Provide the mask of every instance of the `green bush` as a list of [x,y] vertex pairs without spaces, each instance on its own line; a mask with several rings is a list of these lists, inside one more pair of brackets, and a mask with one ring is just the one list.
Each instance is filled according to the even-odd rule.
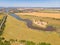
[[31,41],[21,40],[19,42],[25,45],[52,45],[50,43],[42,42],[37,44],[37,43]]
[[5,44],[1,41],[0,40],[0,45],[4,45]]
[[10,42],[11,41],[6,41],[5,39],[4,44],[5,45],[11,45]]
[[42,43],[37,44],[39,45],[52,45],[48,43],[42,42]]
[[[5,25],[6,19],[7,19],[7,16],[5,17],[1,20],[0,25],[2,23],[3,20],[5,21],[3,23],[0,29],[0,37],[3,34],[4,29],[5,29],[6,25]],[[4,19],[5,19],[5,20]]]
[[21,40],[18,42],[24,43],[27,41],[25,40]]
[[0,37],[0,45],[11,45],[10,41],[6,41],[4,37]]
[[5,27],[5,25],[4,23],[0,31],[0,35],[2,35]]
[[5,38],[4,37],[0,37],[0,41],[4,40]]
[[15,40],[14,39],[10,39],[10,42],[15,42]]
[[35,43],[31,41],[26,41],[25,45],[35,45]]

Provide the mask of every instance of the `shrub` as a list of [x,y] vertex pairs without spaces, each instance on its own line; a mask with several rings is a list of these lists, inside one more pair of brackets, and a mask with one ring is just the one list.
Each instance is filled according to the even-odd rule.
[[14,39],[10,39],[10,42],[15,42],[15,40]]
[[11,45],[10,42],[11,41],[6,41],[5,39],[4,44],[5,45]]
[[52,45],[48,43],[42,42],[42,43],[37,44],[39,45]]
[[4,40],[5,38],[4,37],[0,37],[0,41]]
[[35,43],[31,41],[28,41],[24,44],[27,45],[35,45]]
[[27,41],[25,40],[21,40],[18,42],[24,43]]
[[0,37],[0,45],[11,45],[10,42],[11,41],[6,41],[4,37]]

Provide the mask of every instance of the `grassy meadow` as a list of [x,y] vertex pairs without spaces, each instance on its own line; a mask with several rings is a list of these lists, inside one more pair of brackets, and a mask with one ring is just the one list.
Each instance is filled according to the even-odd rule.
[[60,25],[59,21],[60,23],[60,18],[58,18],[46,17],[37,16],[31,15],[20,15],[16,14],[19,16],[23,18],[23,19],[27,19],[34,20],[32,19],[38,20],[42,20],[49,23],[47,24],[50,25],[51,25],[57,28],[58,29],[60,29]]
[[[48,31],[50,32],[46,31],[42,31],[33,29],[31,29],[27,27],[25,22],[21,21],[18,20],[9,15],[8,15],[6,23],[6,26],[4,32],[2,36],[3,37],[7,40],[12,39],[13,39],[17,40],[15,39],[20,40],[25,40],[32,41],[37,43],[42,42],[46,42],[51,44],[52,45],[60,45],[60,36],[57,32],[53,31],[54,32]],[[57,21],[49,18],[50,19],[45,18],[44,17],[43,20],[45,21],[49,21],[49,23],[49,24],[56,25],[58,28],[60,26],[59,22],[60,22],[58,19]],[[22,15],[19,16],[25,19],[28,18],[29,19],[33,19],[32,17],[33,17],[33,16],[25,16],[24,14],[24,16]],[[41,18],[37,17],[34,16],[34,17],[35,20],[36,19],[39,20],[37,19],[42,19],[42,18],[41,16]],[[17,42],[17,44],[13,43],[12,45],[19,45]],[[48,20],[52,20],[50,21]],[[55,22],[54,23],[54,21],[55,21]]]
[[30,12],[32,13],[28,12],[30,13],[15,13],[18,15],[30,15],[35,16],[46,17],[55,18],[60,19],[60,13],[50,13],[38,12]]
[[4,14],[0,13],[0,18],[1,20],[4,16]]

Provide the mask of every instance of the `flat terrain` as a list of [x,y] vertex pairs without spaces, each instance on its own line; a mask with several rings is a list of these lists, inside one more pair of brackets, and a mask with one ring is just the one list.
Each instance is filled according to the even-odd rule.
[[2,19],[4,16],[5,15],[0,15],[0,19]]
[[32,15],[36,16],[47,17],[56,18],[60,19],[60,13],[41,13],[37,12],[33,12],[31,13],[15,13],[18,15]]
[[[29,40],[37,43],[40,42],[47,42],[52,44],[53,45],[60,45],[60,37],[58,33],[54,32],[49,32],[45,31],[47,32],[43,31],[42,31],[31,29],[27,27],[25,22],[21,21],[18,20],[9,15],[8,16],[5,29],[3,35],[2,36],[6,38],[6,40],[12,39],[23,40]],[[59,16],[54,16],[57,17],[59,18]],[[30,12],[29,15],[31,15]],[[38,13],[37,15],[39,16]],[[20,14],[19,13],[19,15],[20,15]],[[35,13],[35,15],[36,15],[36,14]],[[46,15],[46,14],[45,13],[45,15]],[[41,14],[41,16],[42,16],[42,15]],[[52,15],[52,17],[53,17],[53,16]]]
[[[48,25],[51,25],[57,28],[60,28],[60,23],[59,23],[60,22],[60,18],[58,18],[57,16],[56,17],[54,17],[55,16],[54,13],[48,13],[49,16],[52,14],[52,16],[51,17],[47,17],[47,15],[45,15],[45,13],[43,13],[44,14],[44,16],[43,15],[38,15],[37,17],[36,15],[33,15],[33,13],[30,15],[30,14],[24,14],[24,13],[21,14],[21,13],[16,13],[16,15],[20,16],[21,18],[24,18],[24,19],[30,19],[31,20],[35,19],[35,20],[42,20],[46,22],[48,22]],[[58,13],[58,14],[60,14]],[[37,13],[38,14],[38,13]],[[60,15],[59,15],[60,16]],[[58,29],[57,30],[58,30]]]

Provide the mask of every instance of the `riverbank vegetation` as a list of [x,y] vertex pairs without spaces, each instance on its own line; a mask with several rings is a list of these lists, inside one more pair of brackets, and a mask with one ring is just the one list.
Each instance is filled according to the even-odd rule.
[[10,41],[5,40],[5,38],[4,37],[0,37],[0,45],[11,45]]
[[4,16],[3,17],[0,21],[0,35],[2,35],[5,27],[5,24],[7,17],[6,15]]
[[19,44],[26,45],[52,45],[49,43],[43,42],[39,42],[38,44],[34,42],[30,41],[22,40],[18,41],[21,43]]
[[0,13],[0,45],[10,45],[10,41],[5,40],[5,38],[3,37],[1,37],[3,33],[6,26],[5,23],[6,23],[7,15],[3,13]]
[[[49,43],[52,45],[58,45],[56,44],[60,45],[60,39],[59,34],[53,31],[51,32],[49,32],[45,31],[47,32],[43,31],[39,31],[34,29],[28,28],[25,22],[17,20],[18,19],[11,17],[13,16],[8,15],[6,23],[6,26],[4,32],[2,36],[7,40],[12,39],[17,40],[15,39],[20,40],[26,40],[34,42],[38,44],[38,42],[42,42]],[[18,43],[16,42],[15,44],[15,41],[12,45],[14,44],[18,45]],[[31,17],[28,18],[33,19]],[[24,15],[24,17],[25,17],[25,16]],[[22,18],[23,18],[23,17],[22,16]],[[37,17],[37,19],[38,19],[38,18]],[[48,20],[48,19],[47,18],[47,20]],[[20,43],[19,42],[19,44],[20,44]],[[17,43],[17,44],[16,44],[16,43]]]
[[[59,30],[60,28],[60,22],[59,24],[60,20],[56,18],[45,17],[41,17],[30,15],[17,15],[23,18],[24,19],[29,19],[33,21],[33,19],[37,20],[37,21],[41,20],[47,22],[49,24],[47,25],[55,28],[55,30]],[[32,24],[36,26],[38,25]]]
[[2,16],[2,18],[0,20],[0,35],[2,35],[5,27],[5,23],[7,18],[7,15],[5,15],[2,13],[1,12],[0,17]]
[[[52,45],[50,43],[42,42],[36,43],[32,41],[20,40],[18,41],[13,39],[7,40],[6,41],[4,37],[0,37],[0,45]],[[18,42],[20,43],[17,43]]]

